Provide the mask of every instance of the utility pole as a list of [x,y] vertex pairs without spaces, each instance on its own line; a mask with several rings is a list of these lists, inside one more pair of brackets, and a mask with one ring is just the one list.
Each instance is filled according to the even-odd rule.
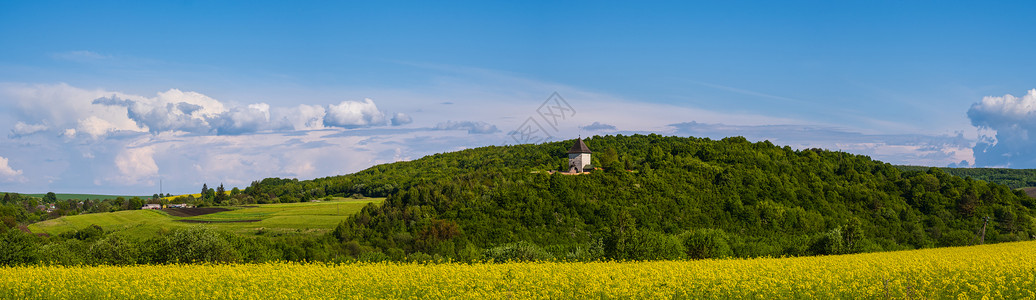
[[986,231],[986,227],[988,223],[990,217],[986,216],[984,218],[984,223],[982,228],[980,244],[984,244],[985,235]]

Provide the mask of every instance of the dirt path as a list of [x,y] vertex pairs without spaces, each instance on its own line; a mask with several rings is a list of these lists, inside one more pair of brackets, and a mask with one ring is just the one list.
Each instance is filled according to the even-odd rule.
[[[22,231],[29,234],[33,234],[29,228],[25,225],[21,225],[17,227]],[[50,236],[49,234],[45,233],[36,233],[37,236],[40,236],[45,237]]]

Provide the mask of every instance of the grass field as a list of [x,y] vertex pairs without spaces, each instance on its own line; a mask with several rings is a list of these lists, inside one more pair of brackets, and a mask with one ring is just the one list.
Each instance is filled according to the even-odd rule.
[[296,263],[111,266],[32,266],[0,268],[0,298],[17,299],[356,299],[443,298],[480,299],[784,299],[1032,299],[1036,298],[1036,241],[988,245],[835,256],[685,261],[568,263],[564,262],[527,262],[460,264],[456,263],[418,264],[409,263],[303,264]]
[[[237,207],[227,207],[232,210],[212,214],[190,217],[176,217],[162,211],[152,210],[135,210],[68,216],[31,224],[27,227],[34,233],[45,233],[54,235],[69,231],[81,229],[94,224],[103,228],[131,238],[147,238],[160,230],[188,226],[200,225],[241,234],[250,234],[261,228],[269,232],[287,231],[300,232],[325,232],[331,229],[346,217],[356,212],[369,203],[379,203],[384,198],[354,199],[338,198],[331,201],[256,205]],[[182,220],[188,220],[214,223],[187,223]]]

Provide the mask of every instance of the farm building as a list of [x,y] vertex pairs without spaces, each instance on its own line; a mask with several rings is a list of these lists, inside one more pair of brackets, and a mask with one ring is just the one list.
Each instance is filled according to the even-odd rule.
[[162,209],[162,205],[160,204],[144,204],[141,209]]

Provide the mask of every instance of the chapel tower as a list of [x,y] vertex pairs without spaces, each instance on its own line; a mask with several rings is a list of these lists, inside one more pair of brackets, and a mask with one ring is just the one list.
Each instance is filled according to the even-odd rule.
[[591,152],[585,143],[579,137],[568,152],[569,162],[569,172],[578,173],[584,172],[584,167],[591,164]]

